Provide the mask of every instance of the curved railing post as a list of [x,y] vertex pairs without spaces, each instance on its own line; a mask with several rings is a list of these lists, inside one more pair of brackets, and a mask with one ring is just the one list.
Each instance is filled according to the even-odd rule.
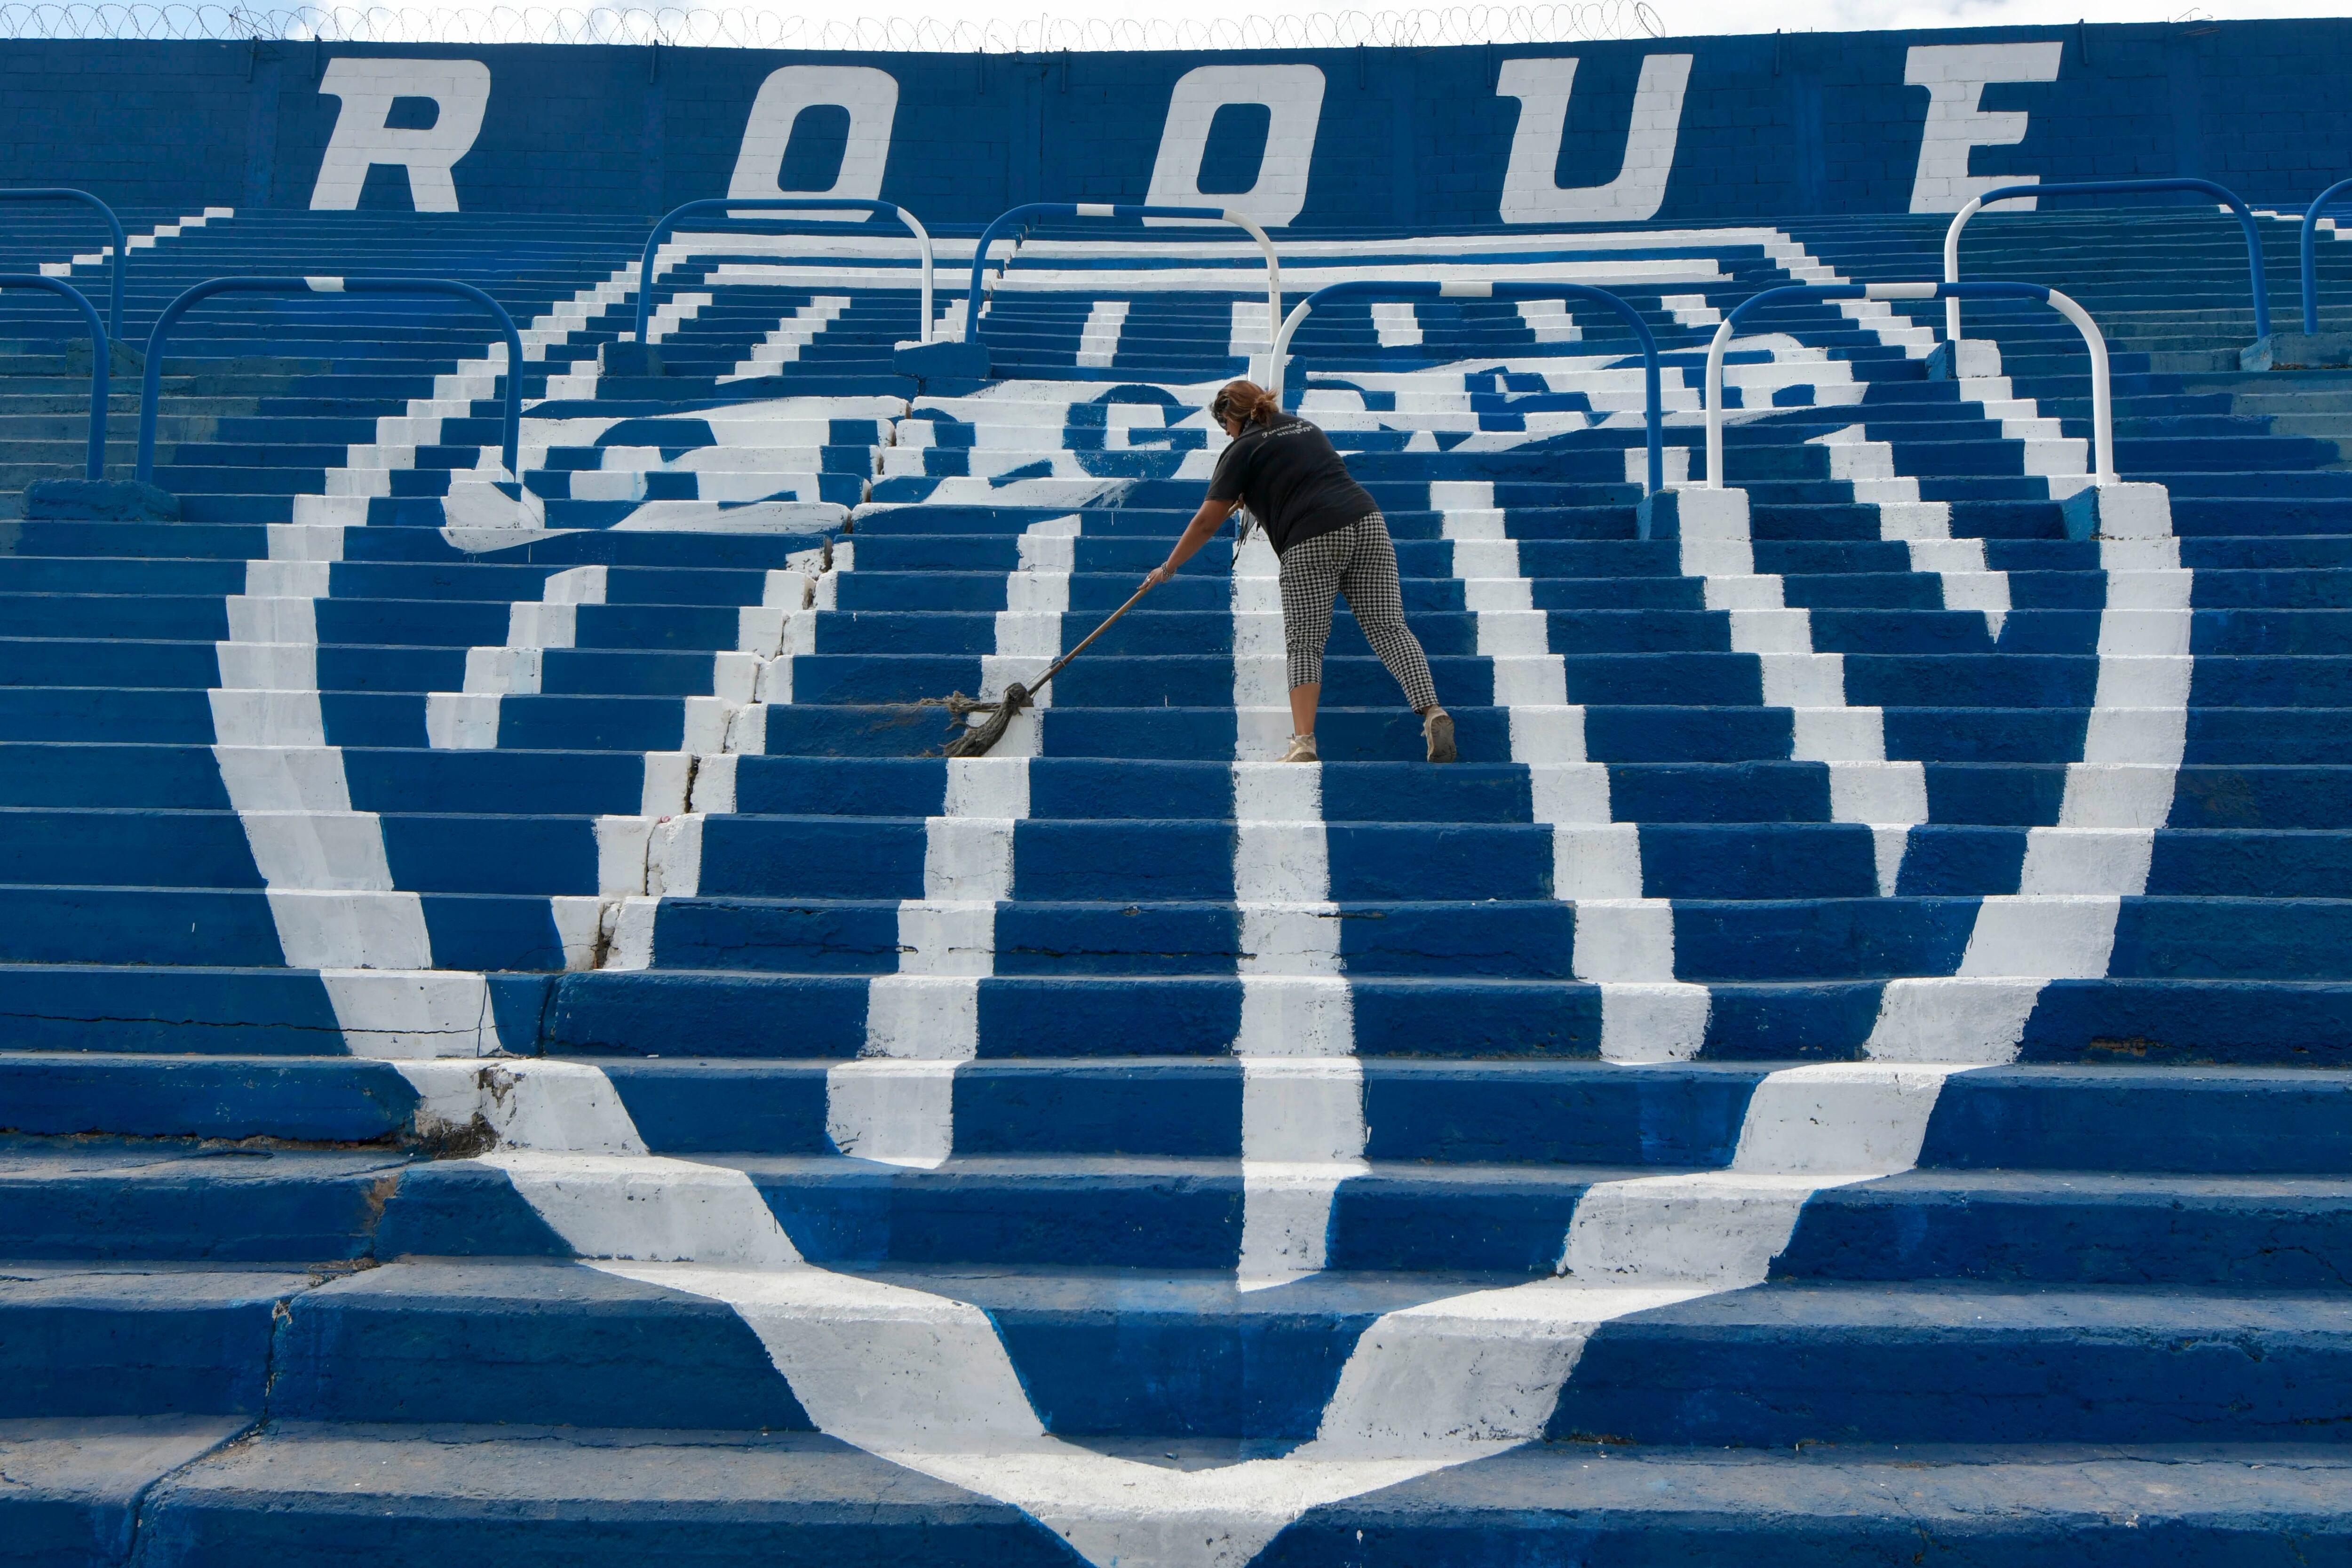
[[2315,260],[2315,229],[2326,205],[2339,193],[2352,186],[2352,178],[2336,183],[2324,190],[2306,210],[2302,220],[2300,237],[2300,268],[2304,330],[2306,334],[2315,335],[2319,332]]
[[365,279],[320,276],[311,277],[218,278],[200,281],[180,294],[161,311],[147,342],[142,394],[136,476],[142,482],[152,482],[153,455],[163,350],[171,327],[194,305],[211,296],[229,292],[288,294],[424,294],[458,297],[478,303],[493,314],[508,347],[501,452],[506,476],[519,481],[518,457],[523,356],[521,340],[509,314],[489,294],[472,285],[451,279],[408,278]]
[[37,274],[0,274],[0,288],[31,287],[62,295],[83,313],[91,340],[93,360],[86,476],[91,481],[102,480],[107,437],[110,392],[109,339],[95,309],[83,294],[59,279]]
[[855,210],[894,216],[905,225],[918,241],[921,264],[920,309],[922,320],[920,342],[930,342],[933,297],[934,250],[927,229],[914,215],[895,204],[871,199],[840,197],[732,197],[700,199],[684,204],[662,216],[650,233],[643,250],[635,324],[635,342],[643,345],[649,321],[656,258],[661,242],[689,215],[717,211],[728,214],[725,222],[760,221],[734,218],[731,208],[781,211]]
[[1664,490],[1662,427],[1663,418],[1660,362],[1654,334],[1636,310],[1621,297],[1595,287],[1568,282],[1499,280],[1388,282],[1376,280],[1356,280],[1329,285],[1309,295],[1292,310],[1275,337],[1271,351],[1276,365],[1285,361],[1292,337],[1318,303],[1345,298],[1379,297],[1391,300],[1463,298],[1495,299],[1554,299],[1565,296],[1589,300],[1610,306],[1634,329],[1644,360],[1647,494]]
[[1973,283],[1905,283],[1784,286],[1759,291],[1727,313],[1709,345],[1706,367],[1706,489],[1723,487],[1723,370],[1725,353],[1741,321],[1757,308],[1778,301],[1861,300],[1885,300],[1978,298],[2028,299],[2046,302],[2074,324],[2083,336],[2092,363],[2095,485],[2116,483],[2108,354],[2102,332],[2089,314],[2069,297],[2046,286],[2008,281],[1987,281]]
[[[1265,258],[1268,299],[1268,330],[1270,345],[1282,320],[1279,259],[1272,242],[1262,226],[1244,214],[1223,208],[1074,203],[1033,203],[1009,209],[992,221],[975,247],[968,295],[963,342],[980,343],[980,316],[986,258],[991,244],[1013,224],[1041,217],[1109,217],[1161,218],[1228,223],[1243,228],[1254,238]],[[1270,391],[1280,394],[1281,368],[1277,358],[1270,369]]]
[[[1969,200],[1953,217],[1944,238],[1944,282],[1958,283],[1958,243],[1962,229],[1979,209],[1994,202],[2046,195],[2123,194],[2135,192],[2196,191],[2215,196],[2237,216],[2246,238],[2257,339],[2268,337],[2271,332],[2265,273],[2258,226],[2252,211],[2237,195],[2218,184],[2192,177],[2003,186]],[[1959,298],[1947,297],[1947,339],[1956,345],[1961,339]]]
[[110,274],[109,337],[119,338],[121,332],[127,254],[127,244],[124,228],[110,205],[96,196],[75,188],[0,188],[0,200],[67,200],[81,203],[96,210],[106,222],[112,237]]

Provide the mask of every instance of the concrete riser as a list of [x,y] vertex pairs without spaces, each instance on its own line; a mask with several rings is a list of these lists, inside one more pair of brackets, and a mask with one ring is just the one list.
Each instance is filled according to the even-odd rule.
[[[1938,267],[1936,215],[1596,242],[1519,226],[1477,243],[1530,268],[1606,259],[1665,354],[1667,495],[1644,501],[1633,336],[1598,310],[1465,300],[1318,309],[1285,378],[1379,505],[1463,760],[1431,767],[1420,721],[1343,605],[1323,667],[1318,770],[1272,766],[1291,725],[1272,559],[1216,542],[1073,663],[987,760],[950,763],[948,692],[993,695],[1084,638],[1169,552],[1215,467],[1206,394],[1254,363],[1230,280],[1120,234],[1032,234],[986,320],[999,382],[898,375],[892,344],[924,334],[902,248],[848,232],[684,256],[629,374],[635,223],[367,211],[223,219],[142,248],[133,318],[213,270],[339,273],[359,240],[383,266],[485,277],[527,333],[519,485],[493,479],[503,390],[476,322],[370,300],[199,314],[168,363],[158,479],[184,500],[176,524],[26,520],[0,526],[0,1535],[64,1560],[179,1565],[435,1555],[454,1563],[1410,1564],[1773,1563],[2231,1563],[2336,1552],[2352,1365],[2352,1147],[2340,1079],[2352,1059],[2352,505],[2336,380],[2249,375],[2236,231],[2208,214],[1998,214],[1971,230],[1968,276],[2064,276],[2112,342],[2123,488],[2082,492],[2091,392],[2078,341],[2045,312],[1970,304],[1969,380],[1930,379],[1938,307],[1807,302],[1756,317],[1729,356],[1725,493],[1702,490],[1704,353],[1723,311],[1799,275],[1914,279]],[[26,323],[0,353],[0,469],[72,470],[87,386],[69,349]],[[1340,237],[1318,270],[1400,255]],[[724,270],[778,258],[838,283]]]

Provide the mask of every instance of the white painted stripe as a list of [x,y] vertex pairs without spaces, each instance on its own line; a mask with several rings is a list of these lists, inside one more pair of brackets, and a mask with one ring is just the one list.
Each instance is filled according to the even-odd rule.
[[[647,344],[657,344],[688,321],[696,319],[703,308],[715,302],[715,294],[698,290],[677,292],[649,312],[643,340]],[[621,341],[630,341],[635,335],[633,331],[620,333]]]
[[1493,662],[1496,703],[1507,710],[1513,760],[1529,766],[1534,821],[1553,827],[1553,896],[1575,904],[1575,973],[1602,989],[1601,1055],[1613,1061],[1643,1062],[1686,1059],[1699,1050],[1710,1008],[1707,989],[1675,979],[1672,904],[1643,896],[1638,828],[1612,820],[1608,769],[1585,758],[1582,706],[1568,703],[1564,659],[1549,648],[1548,616],[1532,606],[1532,582],[1519,571],[1518,544],[1508,537],[1504,511],[1495,508],[1491,482],[1433,483],[1430,505],[1441,512],[1441,535],[1453,542],[1453,573],[1465,583],[1465,603],[1476,615],[1478,650]]
[[1999,639],[2011,604],[2008,574],[1989,569],[1984,539],[1953,537],[1950,531],[1950,504],[1939,501],[1883,501],[1877,504],[1881,539],[1906,543],[1911,571],[1935,574],[1940,581],[1943,606],[1951,610],[1976,610],[1983,615],[1989,638]]
[[318,970],[349,1050],[356,1055],[394,1058],[484,1055],[500,1048],[484,980],[478,973],[434,970],[429,934],[416,894],[395,891],[378,816],[353,809],[341,750],[326,743],[317,678],[315,616],[310,596],[283,597],[284,588],[326,589],[326,571],[316,563],[341,558],[340,540],[329,546],[309,531],[270,538],[304,548],[305,561],[249,561],[246,594],[228,599],[228,621],[238,640],[217,645],[222,685],[208,693],[215,732],[215,759],[262,875],[281,951],[289,966]]
[[1721,312],[1710,306],[1703,294],[1662,295],[1661,305],[1679,325],[1695,330],[1714,327],[1720,323]]
[[[1895,314],[1884,300],[1867,299],[1834,301],[1834,308],[1887,345],[1901,347],[1909,358],[1924,358],[1936,347],[1935,331]],[[1769,231],[1761,242],[1766,254],[1799,282],[1843,285],[1853,280],[1815,258],[1804,246],[1781,230]]]
[[461,693],[428,692],[425,717],[429,744],[437,749],[495,749],[499,742],[499,699],[507,693],[531,694],[541,690],[543,650],[574,646],[578,605],[604,603],[608,568],[593,564],[553,573],[544,582],[541,599],[509,603],[508,637],[505,644],[468,648]]
[[[1011,896],[1015,828],[1029,814],[1028,761],[1038,752],[1039,717],[1024,710],[987,757],[948,760],[940,814],[927,819],[923,894],[901,903],[898,913],[899,972],[868,981],[866,1039],[861,1058],[827,1069],[827,1130],[837,1148],[856,1157],[918,1168],[936,1167],[952,1153],[954,1068],[978,1054],[980,981],[992,973],[996,905]],[[1070,549],[1079,523],[1075,516],[1033,524],[1023,541],[1022,565],[1007,576],[1007,602],[1018,606],[997,616],[998,681],[1029,679],[1059,654],[1061,611],[1067,605]]]
[[1284,754],[1291,727],[1277,560],[1262,531],[1255,531],[1247,544],[1235,547],[1232,567],[1231,595],[1237,738],[1235,756],[1238,761],[1271,762]]
[[[181,237],[185,231],[204,228],[211,219],[235,217],[234,208],[206,207],[200,216],[184,216],[174,223],[160,225],[144,234],[126,231],[126,249],[156,247],[161,240]],[[44,277],[70,278],[77,268],[99,268],[105,266],[114,252],[110,244],[97,252],[75,254],[66,262],[40,262],[37,270]]]
[[1279,762],[1291,728],[1276,558],[1261,531],[1235,550],[1231,583],[1237,734],[1233,780],[1235,845],[1233,877],[1242,931],[1242,1020],[1233,1048],[1243,1068],[1244,1232],[1237,1278],[1244,1290],[1274,1287],[1325,1268],[1331,1203],[1341,1182],[1365,1170],[1361,1076],[1353,1056],[1352,1002],[1339,950],[1339,928],[1329,896],[1328,848],[1321,811],[1321,765]]
[[607,1272],[729,1302],[745,1318],[821,1430],[893,1461],[1023,1508],[1064,1536],[1092,1563],[1240,1564],[1307,1509],[1507,1448],[1539,1436],[1593,1326],[1630,1313],[1760,1282],[1811,1192],[1902,1171],[1915,1161],[1946,1069],[1835,1065],[1770,1074],[1752,1097],[1730,1169],[1601,1184],[1581,1203],[1563,1245],[1561,1278],[1452,1298],[1382,1316],[1352,1350],[1314,1440],[1282,1458],[1190,1471],[1143,1466],[1062,1444],[1045,1434],[987,1316],[975,1308],[926,1293],[794,1264],[772,1216],[740,1173],[642,1156],[561,1156],[515,1152],[492,1156],[555,1229]]
[[1090,308],[1088,316],[1082,328],[1076,363],[1079,367],[1109,368],[1115,362],[1123,328],[1130,309],[1130,302],[1126,300],[1097,300]]
[[1706,605],[1728,613],[1731,649],[1759,657],[1764,704],[1792,709],[1792,760],[1822,762],[1831,775],[1831,820],[1864,823],[1874,831],[1876,886],[1882,897],[1895,893],[1910,827],[1928,818],[1924,765],[1886,757],[1882,710],[1846,702],[1842,655],[1815,653],[1808,611],[1786,606],[1781,577],[1755,572],[1748,496],[1742,489],[1684,489],[1675,493],[1680,522],[1680,557],[1684,575],[1701,578]]
[[[1047,1436],[987,1314],[973,1306],[929,1293],[806,1265],[744,1172],[648,1154],[599,1068],[529,1063],[495,1085],[419,1074],[435,1118],[446,1123],[477,1112],[509,1142],[484,1157],[574,1251],[604,1272],[728,1303],[749,1324],[821,1431],[892,1461],[1027,1510],[1100,1568],[1146,1562],[1236,1568],[1307,1509],[1408,1479],[1471,1456],[1456,1444],[1403,1457],[1355,1458],[1332,1451],[1183,1472],[1099,1454]],[[569,1076],[533,1083],[534,1070],[552,1066]],[[564,1150],[567,1133],[584,1152]]]
[[[1507,1447],[1539,1434],[1592,1326],[1627,1313],[1759,1281],[1811,1191],[1905,1169],[1916,1158],[1944,1070],[1863,1065],[1797,1068],[1769,1076],[1752,1097],[1732,1166],[1725,1172],[1605,1184],[1586,1199],[1562,1242],[1563,1278],[1455,1298],[1381,1318],[1354,1348],[1314,1441],[1282,1458],[1188,1471],[1144,1466],[1060,1443],[1045,1433],[985,1313],[946,1298],[836,1274],[803,1264],[741,1173],[637,1153],[618,1103],[572,1083],[552,1099],[583,1110],[578,1139],[612,1153],[566,1154],[532,1117],[491,1158],[559,1234],[609,1272],[730,1303],[751,1327],[822,1430],[894,1461],[1027,1510],[1094,1563],[1241,1563],[1307,1509]],[[1261,1008],[1238,1046],[1256,1087],[1247,1136],[1256,1153],[1306,1154],[1305,1166],[1332,1163],[1328,1132],[1353,1093],[1317,982],[1339,994],[1337,976],[1301,975],[1290,985],[1251,988]],[[1315,892],[1307,798],[1318,768],[1237,765],[1237,817],[1264,826],[1272,862],[1249,875],[1254,892]],[[951,784],[948,816],[1015,814],[997,773]],[[1251,1194],[1269,1212],[1293,1194],[1266,1181]],[[1549,775],[1556,795],[1572,801],[1580,774]],[[457,1110],[467,1102],[461,1084],[444,1090]]]
[[1365,1331],[1343,1371],[1315,1441],[1292,1453],[1299,1460],[1329,1452],[1364,1457],[1441,1452],[1461,1460],[1539,1436],[1593,1327],[1620,1316],[1763,1282],[1811,1193],[1902,1171],[1915,1163],[1947,1068],[1842,1065],[1792,1068],[1769,1075],[1751,1096],[1733,1164],[1726,1170],[1599,1183],[1580,1202],[1563,1247],[1559,1278],[1448,1299],[1385,1315]]
[[1890,981],[1867,1049],[1875,1059],[2001,1063],[2014,1059],[2044,983],[2059,978],[2101,978],[2108,973],[2122,900],[2145,893],[2155,835],[2168,817],[2186,742],[2193,574],[2183,569],[2161,486],[2118,486],[2141,510],[2117,529],[2137,535],[2099,542],[2109,589],[2099,628],[2097,681],[2082,763],[2069,765],[2058,826],[2030,829],[2019,894],[1983,899],[1957,975]]
[[803,349],[851,308],[852,299],[845,295],[819,295],[808,305],[798,307],[781,320],[729,373],[717,378],[719,384],[777,374],[782,364],[798,362]]
[[1531,331],[1538,342],[1573,342],[1580,340],[1581,334],[1564,300],[1519,300],[1517,305],[1517,314]]
[[1383,302],[1372,303],[1370,311],[1378,344],[1382,347],[1419,346],[1423,339],[1414,306],[1411,301]]
[[[1264,302],[1244,298],[1232,302],[1227,349],[1229,355],[1243,357],[1249,361],[1245,374],[1263,384],[1266,376],[1265,367],[1272,342]],[[1144,292],[1150,285],[1139,284],[1133,291]]]
[[1331,1203],[1341,1182],[1365,1171],[1361,1072],[1353,1056],[1352,1000],[1341,970],[1336,906],[1329,902],[1328,850],[1321,816],[1321,764],[1237,760],[1233,768],[1235,827],[1234,883],[1242,926],[1242,1021],[1232,1049],[1242,1064],[1244,1222],[1237,1280],[1245,1291],[1281,1284],[1325,1268]]

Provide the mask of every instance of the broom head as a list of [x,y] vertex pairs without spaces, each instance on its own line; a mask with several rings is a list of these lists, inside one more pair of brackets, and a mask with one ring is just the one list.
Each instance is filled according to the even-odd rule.
[[1025,685],[1016,682],[1009,686],[992,712],[983,723],[970,727],[945,747],[945,755],[950,758],[967,758],[985,755],[1003,736],[1013,716],[1030,702],[1030,694]]

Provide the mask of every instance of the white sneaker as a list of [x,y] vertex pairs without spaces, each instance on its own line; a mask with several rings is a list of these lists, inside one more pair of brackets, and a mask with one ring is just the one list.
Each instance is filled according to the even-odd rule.
[[1314,736],[1310,734],[1295,734],[1290,738],[1287,749],[1280,760],[1286,763],[1312,763],[1319,761]]
[[1433,711],[1425,718],[1423,731],[1430,763],[1444,763],[1454,762],[1459,758],[1454,738],[1454,727],[1451,717],[1442,710]]

